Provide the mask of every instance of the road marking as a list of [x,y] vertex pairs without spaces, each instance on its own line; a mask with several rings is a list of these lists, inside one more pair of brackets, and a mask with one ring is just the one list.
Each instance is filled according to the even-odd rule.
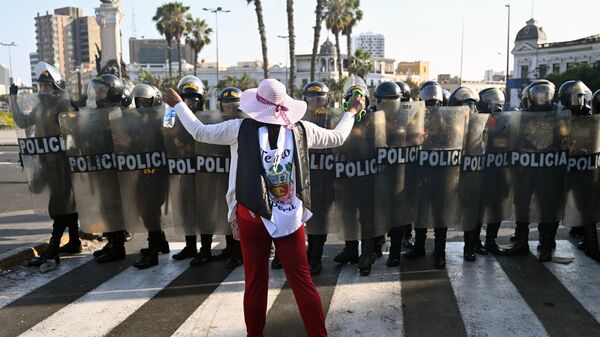
[[24,277],[24,279],[13,279],[3,278],[0,284],[0,309],[17,299],[29,293],[34,290],[43,286],[83,264],[92,260],[93,257],[90,253],[85,255],[81,255],[68,257],[61,257],[60,263],[55,270],[45,274],[39,273],[39,268],[32,267],[26,270],[29,274]]
[[448,242],[446,250],[447,268],[449,278],[454,291],[468,336],[520,336],[529,337],[548,336],[542,324],[524,300],[501,267],[497,260],[492,256],[478,256],[476,262],[464,262],[463,257],[463,242]]
[[[159,258],[160,262],[158,266],[144,270],[139,270],[133,267],[128,268],[74,302],[63,308],[25,332],[20,336],[64,336],[66,331],[71,336],[85,337],[90,336],[103,336],[138,309],[169,283],[189,267],[189,262],[172,260],[169,254],[161,254]],[[170,245],[172,249],[182,249],[186,243],[175,243]],[[213,243],[214,248],[218,243]]]
[[[600,278],[600,269],[598,264],[569,242],[564,240],[558,240],[556,250],[553,255],[563,257],[575,257],[574,261],[569,264],[549,263],[544,263],[544,265],[568,290],[595,319],[600,322],[600,288],[598,285]],[[530,242],[530,250],[535,251],[538,242]]]
[[399,268],[389,268],[384,264],[388,257],[386,255],[376,261],[369,276],[360,276],[355,265],[343,266],[338,279],[326,319],[327,327],[330,336],[361,336],[365,337],[398,336],[403,335],[403,320],[401,296],[400,273]]
[[[238,267],[233,271],[180,327],[173,335],[174,337],[203,336],[235,337],[246,335],[246,331],[243,308],[244,282],[243,267]],[[285,283],[285,276],[283,270],[270,270],[267,311],[269,311],[276,299]]]

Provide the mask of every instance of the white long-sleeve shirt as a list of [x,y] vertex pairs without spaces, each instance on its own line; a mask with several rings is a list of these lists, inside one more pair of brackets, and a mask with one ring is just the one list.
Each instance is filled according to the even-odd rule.
[[[226,197],[228,208],[228,222],[236,221],[236,199],[235,192],[238,155],[238,135],[243,119],[235,119],[215,124],[204,124],[199,120],[196,117],[183,101],[174,106],[177,115],[185,129],[191,134],[196,141],[204,143],[220,145],[229,145],[231,154],[228,190]],[[308,148],[319,149],[337,147],[343,144],[352,129],[354,123],[354,119],[352,115],[346,112],[341,119],[335,129],[330,130],[325,128],[320,127],[313,123],[306,121],[301,121],[305,128]]]

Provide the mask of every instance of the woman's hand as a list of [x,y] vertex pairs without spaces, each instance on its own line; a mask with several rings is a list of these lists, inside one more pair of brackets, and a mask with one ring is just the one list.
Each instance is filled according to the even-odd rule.
[[365,110],[365,97],[361,95],[354,95],[348,105],[347,112],[354,116],[355,115],[360,112],[360,111]]
[[167,88],[166,91],[166,95],[164,100],[166,104],[172,107],[183,101],[179,94],[173,89],[171,88]]

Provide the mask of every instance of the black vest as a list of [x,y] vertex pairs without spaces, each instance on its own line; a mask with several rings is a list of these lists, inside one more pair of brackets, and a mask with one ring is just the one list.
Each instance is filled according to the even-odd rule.
[[[238,135],[238,163],[236,175],[236,200],[252,212],[270,220],[272,213],[268,192],[266,179],[263,174],[263,169],[258,137],[258,128],[267,125],[246,117],[242,123]],[[293,160],[296,178],[295,185],[297,197],[303,202],[304,207],[311,209],[310,194],[310,176],[308,158],[308,148],[305,128],[301,122],[297,122],[293,127],[294,145],[294,156]]]

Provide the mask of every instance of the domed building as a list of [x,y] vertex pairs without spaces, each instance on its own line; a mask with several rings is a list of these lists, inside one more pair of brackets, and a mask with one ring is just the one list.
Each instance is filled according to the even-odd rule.
[[518,96],[521,89],[531,81],[536,79],[545,78],[548,73],[561,73],[565,71],[575,63],[593,63],[600,60],[600,34],[569,41],[548,43],[546,34],[543,28],[532,18],[526,22],[526,26],[517,33],[512,53],[514,58],[514,66],[509,85],[511,92],[510,102],[511,106],[519,106]]

